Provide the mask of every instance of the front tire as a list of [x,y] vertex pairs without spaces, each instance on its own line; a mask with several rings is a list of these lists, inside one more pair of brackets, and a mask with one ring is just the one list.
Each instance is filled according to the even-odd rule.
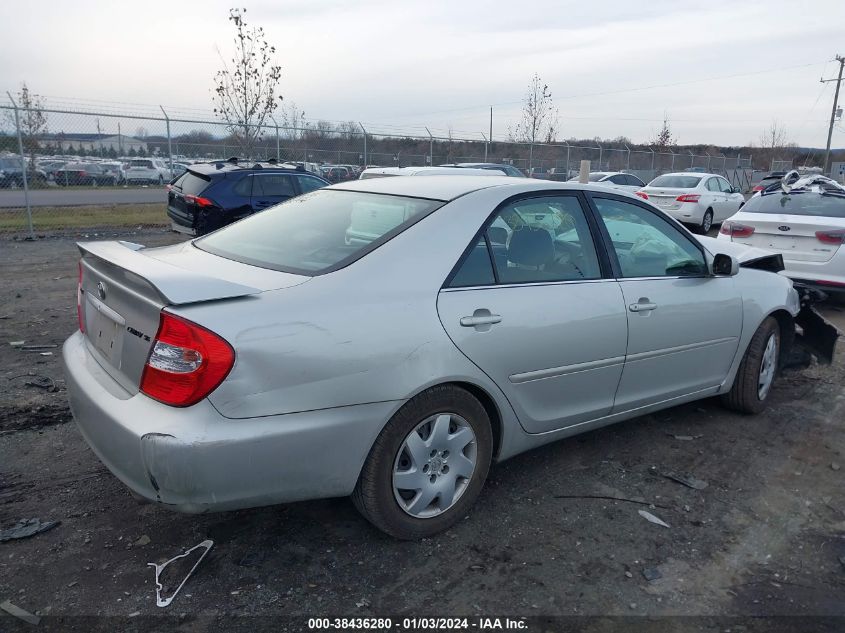
[[731,391],[722,396],[722,402],[728,408],[742,413],[753,414],[761,412],[765,407],[766,401],[779,368],[781,341],[779,323],[772,317],[767,317],[761,324],[753,336],[739,367]]
[[490,466],[493,444],[490,420],[483,406],[473,395],[456,386],[444,385],[429,389],[410,400],[391,419],[377,438],[367,458],[352,496],[355,507],[377,528],[398,539],[410,540],[428,537],[448,529],[463,517],[479,496]]

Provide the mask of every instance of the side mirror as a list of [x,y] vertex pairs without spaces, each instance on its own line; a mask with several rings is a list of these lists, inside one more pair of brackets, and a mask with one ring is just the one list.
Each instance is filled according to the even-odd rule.
[[711,265],[711,271],[714,276],[734,276],[738,274],[739,270],[739,262],[735,257],[724,254],[716,254]]

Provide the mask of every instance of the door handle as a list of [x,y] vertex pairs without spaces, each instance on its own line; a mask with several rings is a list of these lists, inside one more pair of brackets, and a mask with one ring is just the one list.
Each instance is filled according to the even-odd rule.
[[502,317],[500,315],[490,314],[491,315],[479,316],[465,316],[460,319],[460,325],[466,327],[473,327],[483,325],[489,325],[496,324],[502,321]]
[[647,312],[655,310],[658,308],[658,305],[641,299],[639,303],[633,303],[629,305],[629,310],[632,312]]

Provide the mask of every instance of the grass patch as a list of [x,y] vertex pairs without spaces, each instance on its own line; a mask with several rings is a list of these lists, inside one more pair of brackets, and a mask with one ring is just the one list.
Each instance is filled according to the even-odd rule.
[[[165,205],[159,203],[149,203],[145,204],[129,204],[82,206],[36,207],[32,208],[33,227],[37,231],[82,228],[98,228],[144,226],[165,226],[170,224]],[[0,232],[27,231],[29,226],[25,209],[15,209],[0,209]]]

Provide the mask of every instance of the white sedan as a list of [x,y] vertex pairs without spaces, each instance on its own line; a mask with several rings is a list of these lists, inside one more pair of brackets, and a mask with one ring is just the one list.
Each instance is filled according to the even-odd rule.
[[714,224],[720,224],[739,210],[743,205],[745,200],[739,189],[734,187],[723,177],[715,174],[682,172],[662,175],[657,177],[636,194],[648,200],[658,208],[679,221],[692,227],[701,234],[706,234]]
[[755,194],[740,211],[723,224],[718,238],[781,253],[785,267],[785,275],[808,286],[817,287],[829,293],[845,294],[845,252],[841,247],[845,241],[845,187],[824,176],[811,176],[786,185],[779,189]]
[[[621,172],[589,172],[589,182],[595,184],[633,193],[641,190],[645,185],[641,179],[634,175]],[[579,176],[570,178],[569,182],[579,182]]]

